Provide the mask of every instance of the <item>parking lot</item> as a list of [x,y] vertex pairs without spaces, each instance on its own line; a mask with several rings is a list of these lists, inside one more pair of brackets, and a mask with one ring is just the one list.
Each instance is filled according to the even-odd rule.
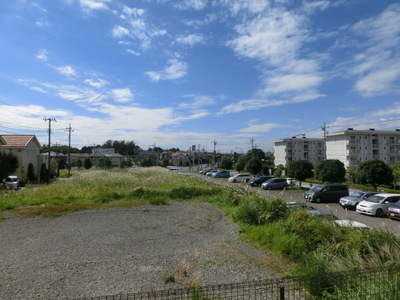
[[[308,203],[316,209],[330,212],[340,219],[348,219],[360,222],[365,224],[371,228],[392,231],[396,236],[400,237],[400,221],[392,220],[385,216],[380,218],[361,214],[355,211],[343,209],[338,203]],[[307,202],[304,198],[304,192],[296,189],[278,190],[264,190],[258,187],[249,187],[249,188],[267,196],[278,196],[288,201]],[[213,178],[208,176],[200,175],[203,178],[221,184],[232,186],[237,186],[248,187],[247,183],[229,183],[226,178]],[[308,183],[302,183],[302,187],[309,187]],[[354,190],[350,190],[351,194]]]

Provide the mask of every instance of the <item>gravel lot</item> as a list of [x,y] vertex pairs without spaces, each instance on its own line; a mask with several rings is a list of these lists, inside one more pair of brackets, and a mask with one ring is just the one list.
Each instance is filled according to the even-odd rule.
[[[238,240],[237,226],[227,219],[221,210],[206,203],[194,202],[171,202],[165,206],[155,206],[149,205],[130,208],[117,208],[82,211],[55,218],[23,218],[11,217],[0,223],[0,235],[1,239],[0,252],[0,299],[70,299],[88,296],[97,296],[132,293],[151,289],[160,289],[180,287],[189,280],[199,276],[200,285],[235,282],[249,279],[264,278],[279,275],[267,269],[269,258],[263,251],[255,249]],[[174,273],[178,283],[165,283],[163,277],[168,273]],[[189,271],[187,277],[177,275],[182,268]]]

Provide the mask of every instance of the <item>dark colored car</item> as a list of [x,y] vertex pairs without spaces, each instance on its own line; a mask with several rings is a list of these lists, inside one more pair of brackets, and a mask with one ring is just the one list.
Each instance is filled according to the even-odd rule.
[[348,196],[349,194],[348,186],[343,184],[323,184],[321,185],[317,185],[312,188],[308,191],[304,193],[304,198],[311,202],[317,202],[315,203],[326,202],[339,202],[339,199],[343,197]]
[[400,220],[400,204],[398,203],[397,203],[390,205],[388,208],[388,212],[387,214],[389,218],[394,219]]
[[357,191],[351,194],[351,195],[340,198],[339,202],[341,206],[345,209],[351,209],[355,210],[357,205],[360,201],[364,200],[373,195],[377,194],[379,192],[363,191]]
[[270,176],[260,176],[258,177],[257,177],[249,181],[249,185],[253,187],[260,187],[262,183],[263,183],[269,179],[274,177]]

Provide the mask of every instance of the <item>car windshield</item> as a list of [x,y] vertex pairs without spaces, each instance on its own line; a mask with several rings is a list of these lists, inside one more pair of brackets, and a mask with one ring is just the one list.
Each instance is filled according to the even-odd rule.
[[8,182],[16,182],[17,180],[17,178],[11,178],[9,177],[5,180]]
[[379,196],[372,196],[368,198],[365,201],[376,203],[380,203],[384,198],[385,200],[385,197]]
[[310,189],[312,192],[316,192],[321,190],[323,187],[324,186],[318,185]]
[[352,197],[360,198],[365,194],[361,192],[355,192],[350,195]]

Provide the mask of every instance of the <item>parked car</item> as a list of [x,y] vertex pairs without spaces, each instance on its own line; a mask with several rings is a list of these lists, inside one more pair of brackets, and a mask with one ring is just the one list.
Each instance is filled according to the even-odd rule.
[[351,195],[340,198],[339,202],[340,206],[344,208],[345,209],[350,209],[355,210],[358,203],[363,200],[368,198],[369,197],[378,193],[379,192],[363,191],[356,191],[351,194]]
[[284,189],[288,187],[287,182],[285,178],[271,178],[261,184],[262,189],[266,190],[279,189]]
[[372,215],[374,216],[381,217],[388,213],[388,208],[395,203],[400,204],[399,199],[400,201],[400,194],[379,193],[381,194],[375,194],[364,200],[359,203],[356,208],[356,211],[362,214]]
[[20,186],[20,181],[18,177],[19,176],[8,176],[7,178],[3,179],[3,181],[5,188],[14,189],[18,189]]
[[207,176],[211,176],[215,173],[219,171],[217,170],[211,170],[205,174]]
[[317,185],[312,188],[304,193],[304,198],[311,202],[317,202],[315,203],[326,202],[339,202],[340,197],[348,196],[349,194],[348,186],[343,184],[323,184],[321,185]]
[[255,186],[260,187],[262,183],[266,181],[271,178],[273,178],[273,176],[260,176],[250,180],[249,183],[250,186],[255,187]]
[[333,222],[340,226],[345,227],[349,227],[357,229],[371,229],[365,224],[354,220],[344,219],[337,219],[339,220],[334,220]]
[[296,181],[291,178],[286,178],[286,179],[288,186],[294,186],[296,183]]
[[388,211],[387,215],[392,219],[395,219],[400,220],[400,203],[396,203],[394,204],[393,204],[388,207]]
[[233,176],[228,179],[228,181],[233,183],[240,182],[249,182],[251,178],[252,177],[248,174],[237,174]]
[[217,178],[229,178],[230,176],[230,172],[227,170],[220,170],[222,171],[218,171],[212,174],[212,177]]
[[206,169],[202,169],[199,173],[201,174],[205,174],[215,169],[211,168],[204,168]]

